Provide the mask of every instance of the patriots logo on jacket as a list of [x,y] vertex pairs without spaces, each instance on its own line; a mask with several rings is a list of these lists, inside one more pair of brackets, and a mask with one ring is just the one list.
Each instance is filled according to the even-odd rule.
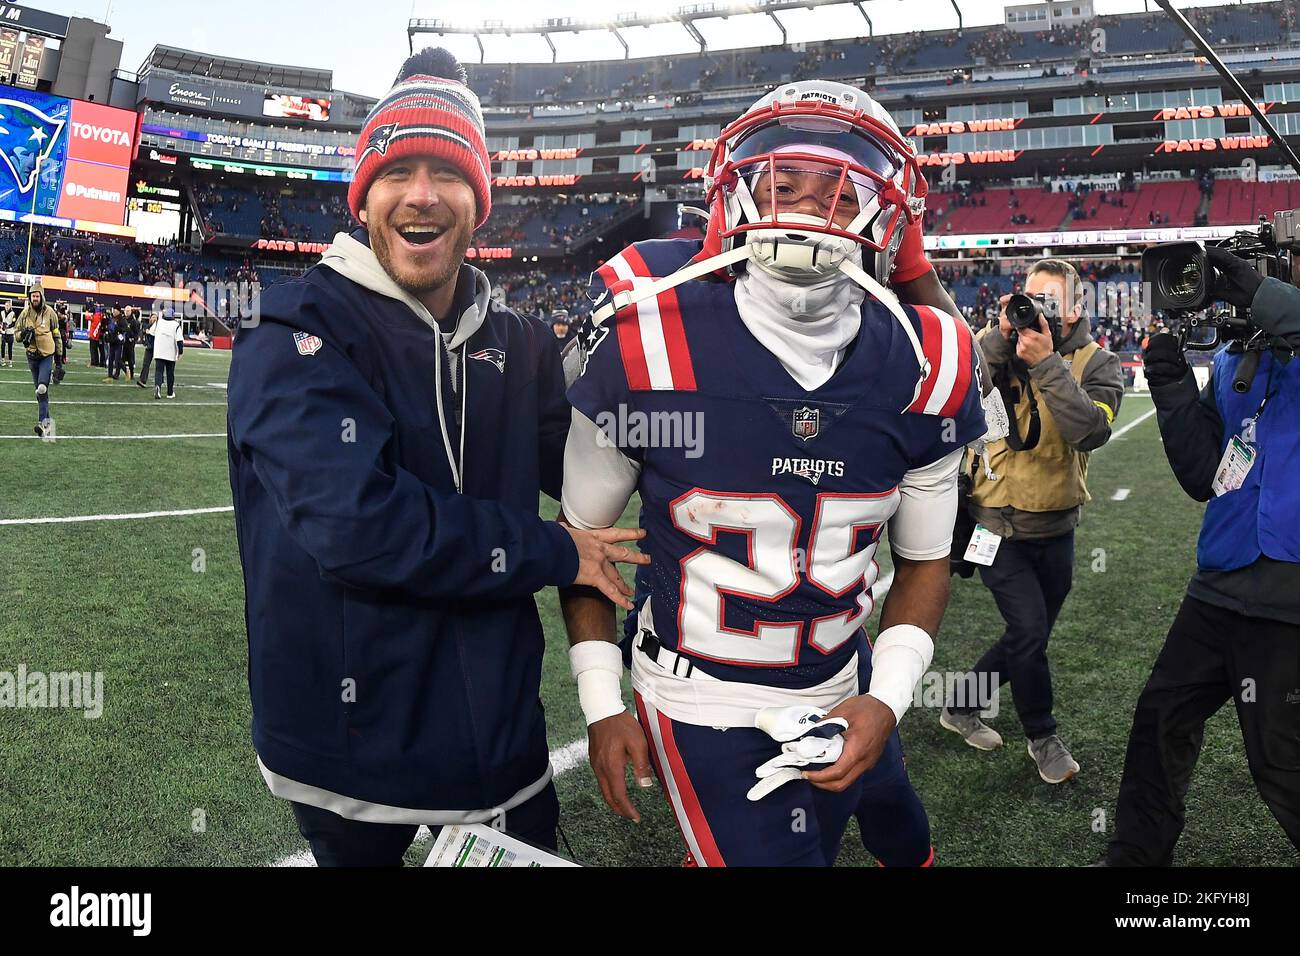
[[495,366],[499,372],[504,373],[506,357],[505,352],[499,349],[493,348],[487,348],[469,354],[468,358],[472,359],[489,362]]
[[51,117],[29,104],[9,99],[0,99],[0,158],[7,167],[20,193],[27,193],[35,186],[38,157],[42,164],[47,161],[67,121]]

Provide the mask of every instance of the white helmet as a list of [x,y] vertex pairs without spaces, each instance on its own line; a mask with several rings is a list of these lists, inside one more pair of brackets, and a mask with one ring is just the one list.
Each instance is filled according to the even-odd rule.
[[[927,186],[912,148],[886,110],[863,92],[842,83],[816,80],[784,84],[762,98],[720,134],[706,171],[710,215],[704,253],[724,253],[745,242],[751,246],[750,261],[787,282],[814,282],[835,273],[841,263],[862,254],[861,268],[882,284],[887,282],[906,226],[922,217]],[[825,216],[782,211],[782,202],[796,203],[811,188]],[[857,211],[851,221],[839,226],[835,221],[845,202]],[[759,201],[768,207],[769,214],[760,214]]]

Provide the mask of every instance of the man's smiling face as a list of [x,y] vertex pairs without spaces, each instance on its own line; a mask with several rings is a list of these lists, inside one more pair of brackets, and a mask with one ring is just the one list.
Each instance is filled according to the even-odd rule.
[[455,281],[476,223],[476,203],[473,189],[458,169],[447,161],[432,157],[413,157],[396,160],[380,170],[368,190],[361,218],[369,233],[371,248],[382,267],[400,288],[419,299]]

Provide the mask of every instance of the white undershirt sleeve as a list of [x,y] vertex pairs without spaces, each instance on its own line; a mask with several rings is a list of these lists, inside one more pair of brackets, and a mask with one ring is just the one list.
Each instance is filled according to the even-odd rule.
[[565,515],[573,526],[586,530],[611,527],[621,516],[637,486],[641,467],[604,437],[598,426],[580,411],[574,407],[565,450],[564,473],[561,504]]
[[891,548],[901,556],[910,560],[923,561],[947,557],[950,552],[958,502],[957,480],[959,467],[966,450],[962,447],[930,465],[908,471],[899,485],[900,503],[889,523],[889,537]]

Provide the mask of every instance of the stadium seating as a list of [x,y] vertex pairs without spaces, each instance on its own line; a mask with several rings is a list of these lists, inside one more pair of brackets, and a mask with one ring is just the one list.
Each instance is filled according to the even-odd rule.
[[1210,220],[1215,223],[1249,225],[1255,223],[1259,216],[1271,217],[1275,211],[1300,207],[1300,181],[1257,183],[1226,180],[1216,182],[1210,208]]

